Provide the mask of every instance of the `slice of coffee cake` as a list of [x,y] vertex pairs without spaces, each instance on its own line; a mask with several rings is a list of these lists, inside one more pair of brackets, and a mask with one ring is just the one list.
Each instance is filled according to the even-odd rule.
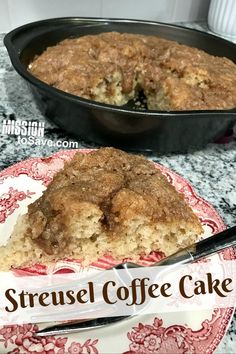
[[46,263],[67,257],[80,259],[86,264],[93,262],[103,255],[110,255],[119,260],[129,257],[137,260],[140,255],[148,254],[152,251],[159,250],[169,255],[184,247],[193,243],[202,232],[201,224],[183,198],[167,180],[153,163],[140,156],[135,156],[113,148],[102,148],[87,154],[78,152],[70,162],[65,165],[64,169],[55,175],[52,182],[40,198],[28,207],[28,213],[19,218],[12,235],[6,247],[0,247],[1,253],[0,268],[4,269],[37,263]]

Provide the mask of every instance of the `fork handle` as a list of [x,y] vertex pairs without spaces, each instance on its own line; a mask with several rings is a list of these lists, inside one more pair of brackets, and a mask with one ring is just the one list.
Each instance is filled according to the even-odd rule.
[[236,226],[234,226],[210,237],[200,241],[179,251],[174,254],[155,264],[155,265],[162,266],[174,264],[178,265],[182,264],[186,264],[200,259],[206,257],[223,250],[227,248],[236,246]]

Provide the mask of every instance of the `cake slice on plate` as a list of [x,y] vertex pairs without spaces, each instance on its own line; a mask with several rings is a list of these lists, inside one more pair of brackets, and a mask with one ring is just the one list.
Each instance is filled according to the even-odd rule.
[[202,232],[201,224],[191,209],[186,203],[183,196],[177,192],[153,163],[140,156],[135,156],[113,148],[102,148],[87,154],[78,152],[70,162],[65,165],[64,169],[57,173],[48,187],[41,197],[29,206],[27,214],[19,217],[13,233],[6,246],[0,248],[1,253],[0,268],[2,270],[38,263],[46,264],[66,257],[79,259],[85,264],[91,263],[104,255],[110,255],[120,261],[125,258],[131,258],[136,260],[143,255],[147,255],[152,251],[162,251],[167,256],[195,242]]

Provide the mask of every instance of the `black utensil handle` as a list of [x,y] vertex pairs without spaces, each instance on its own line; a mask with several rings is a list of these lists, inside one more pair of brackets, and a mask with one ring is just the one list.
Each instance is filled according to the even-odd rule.
[[210,237],[203,240],[197,243],[187,247],[185,249],[181,250],[159,262],[155,265],[161,266],[186,264],[200,259],[211,255],[219,251],[221,251],[227,248],[236,246],[236,226],[234,226]]
[[195,244],[196,247],[195,251],[189,251],[192,255],[194,260],[197,260],[204,257],[208,256],[212,254],[230,247],[236,246],[236,226],[234,226],[221,232],[217,234],[203,240]]

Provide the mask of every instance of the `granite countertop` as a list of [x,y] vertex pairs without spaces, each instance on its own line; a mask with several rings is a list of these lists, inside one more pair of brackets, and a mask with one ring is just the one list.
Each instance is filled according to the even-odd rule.
[[[194,187],[198,194],[211,203],[222,217],[228,227],[236,223],[236,136],[228,144],[211,144],[202,150],[185,154],[168,155],[159,157],[150,154],[149,158],[170,168],[186,178]],[[45,137],[54,141],[58,140],[63,140],[72,141],[71,137],[67,137],[63,131],[44,118],[36,106],[32,96],[26,84],[18,75],[13,68],[10,62],[5,48],[2,42],[4,35],[0,33],[0,131],[3,118],[27,120],[35,120],[45,122]],[[15,136],[6,136],[0,135],[0,170],[31,156],[47,156],[59,149],[55,147],[44,147],[40,146],[32,147],[17,144]],[[235,353],[236,337],[236,314],[224,339],[218,348],[216,353],[226,354]],[[78,140],[78,148],[91,147],[95,147]],[[207,30],[206,26],[202,24],[196,24],[190,26],[202,30]]]

